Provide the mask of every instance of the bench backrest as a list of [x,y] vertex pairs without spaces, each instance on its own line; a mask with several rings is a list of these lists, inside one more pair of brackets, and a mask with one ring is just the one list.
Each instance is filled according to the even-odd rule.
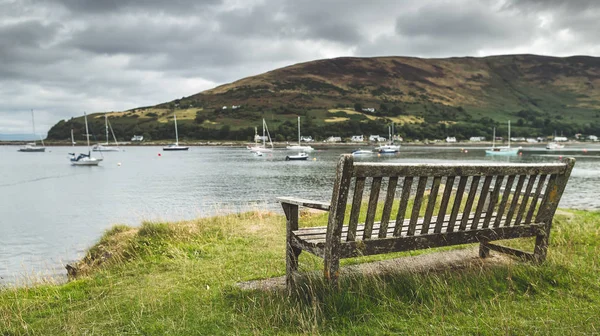
[[[439,233],[443,230],[447,232],[471,230],[504,226],[528,225],[534,223],[550,223],[553,217],[575,162],[570,157],[559,163],[535,164],[410,164],[388,163],[354,163],[352,155],[342,155],[337,166],[335,182],[331,202],[327,233],[327,242],[340,243],[344,231],[343,241],[348,241]],[[365,224],[357,231],[359,220]]]

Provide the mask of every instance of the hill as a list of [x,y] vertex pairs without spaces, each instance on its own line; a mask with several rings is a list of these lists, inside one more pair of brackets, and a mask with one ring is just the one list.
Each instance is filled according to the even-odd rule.
[[[507,119],[512,120],[514,136],[538,136],[549,135],[556,131],[568,136],[578,133],[591,134],[600,133],[600,78],[600,58],[580,56],[562,58],[532,55],[507,55],[478,58],[471,57],[436,59],[427,59],[407,57],[341,58],[318,60],[289,66],[227,84],[187,97],[150,107],[144,107],[108,114],[116,133],[125,138],[137,133],[153,139],[172,139],[173,135],[172,114],[177,113],[180,135],[192,139],[215,139],[250,140],[262,117],[266,118],[274,136],[279,140],[294,140],[296,136],[295,117],[303,116],[303,134],[322,139],[330,135],[347,136],[354,134],[387,133],[387,124],[393,121],[400,125],[398,132],[406,138],[440,138],[453,135],[460,139],[472,136],[490,136],[492,127],[497,126],[501,135]],[[48,138],[57,140],[69,138],[71,127],[80,128],[83,120],[76,118],[69,121],[61,121],[49,131]],[[104,128],[101,114],[92,115],[92,129],[97,133]]]

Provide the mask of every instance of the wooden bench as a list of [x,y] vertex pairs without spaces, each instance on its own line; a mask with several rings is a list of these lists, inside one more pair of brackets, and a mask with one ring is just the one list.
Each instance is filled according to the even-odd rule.
[[[324,258],[324,276],[335,284],[339,274],[339,260],[345,258],[480,242],[480,257],[488,257],[490,249],[538,262],[545,260],[552,220],[576,160],[568,158],[559,163],[537,164],[438,164],[355,163],[351,155],[342,155],[337,167],[331,203],[321,202],[288,197],[279,197],[287,220],[286,272],[288,288],[293,284],[294,275],[298,268],[298,257],[303,250]],[[299,228],[299,206],[329,211],[327,226]],[[493,241],[520,237],[536,237],[533,253],[523,251],[491,243]]]

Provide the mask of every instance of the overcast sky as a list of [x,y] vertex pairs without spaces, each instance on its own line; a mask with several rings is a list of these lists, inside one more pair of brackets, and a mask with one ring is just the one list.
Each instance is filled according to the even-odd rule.
[[56,121],[89,112],[123,110],[173,100],[251,75],[299,62],[343,56],[412,56],[425,57],[482,56],[499,54],[530,53],[560,56],[600,54],[600,3],[594,0],[509,0],[503,1],[363,0],[73,0],[0,0],[0,133],[31,133],[30,110],[35,110],[37,131],[44,134]]

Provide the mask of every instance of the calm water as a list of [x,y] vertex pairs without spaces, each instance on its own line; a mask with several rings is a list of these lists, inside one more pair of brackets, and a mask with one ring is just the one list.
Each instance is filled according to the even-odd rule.
[[[288,151],[280,150],[263,157],[253,157],[246,149],[215,147],[192,147],[189,152],[164,152],[158,147],[126,147],[125,152],[104,153],[104,160],[99,167],[70,167],[67,157],[70,147],[51,147],[47,153],[19,153],[15,146],[0,146],[0,283],[9,283],[33,277],[49,275],[64,275],[64,264],[80,258],[86,249],[97,240],[103,231],[115,224],[137,225],[144,220],[175,220],[255,209],[281,209],[274,199],[278,195],[295,195],[320,200],[329,200],[335,164],[339,155],[351,149],[337,148],[318,150],[311,154],[311,161],[297,162],[283,160]],[[568,151],[551,153],[526,147],[521,157],[486,157],[482,148],[469,148],[467,153],[462,153],[460,148],[405,147],[398,156],[374,157],[359,159],[368,161],[413,162],[483,161],[514,162],[556,162],[560,155],[575,156],[578,160],[560,206],[590,209],[600,209],[600,200],[596,192],[600,187],[600,147],[570,147]]]

